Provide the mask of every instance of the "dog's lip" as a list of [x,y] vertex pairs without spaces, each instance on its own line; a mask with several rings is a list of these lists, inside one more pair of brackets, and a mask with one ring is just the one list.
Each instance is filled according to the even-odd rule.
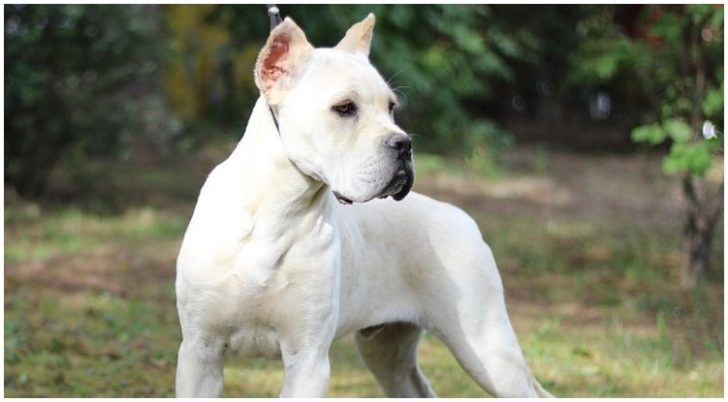
[[390,195],[395,201],[400,201],[409,193],[414,181],[414,172],[409,165],[405,165],[404,167],[398,170],[380,197],[381,198],[385,198]]
[[398,193],[406,183],[407,179],[407,172],[403,169],[399,169],[395,174],[390,182],[386,187],[380,198],[385,198],[394,194]]
[[348,198],[345,197],[336,191],[333,191],[333,193],[338,202],[343,205],[350,205],[354,202]]
[[414,183],[414,172],[410,171],[406,178],[406,181],[397,193],[392,195],[392,198],[396,201],[400,201],[405,198],[410,191]]

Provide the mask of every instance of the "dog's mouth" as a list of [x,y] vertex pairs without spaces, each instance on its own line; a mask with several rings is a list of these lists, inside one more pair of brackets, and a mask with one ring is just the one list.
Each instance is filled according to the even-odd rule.
[[[397,170],[390,181],[381,193],[376,198],[384,199],[391,196],[396,201],[401,201],[410,191],[414,182],[414,173],[411,162],[407,161]],[[350,205],[354,203],[354,201],[347,197],[336,191],[332,192],[338,202],[343,205]]]
[[407,161],[403,165],[394,175],[392,179],[380,196],[378,198],[384,198],[391,196],[396,201],[402,201],[412,188],[414,181],[414,173],[411,162]]

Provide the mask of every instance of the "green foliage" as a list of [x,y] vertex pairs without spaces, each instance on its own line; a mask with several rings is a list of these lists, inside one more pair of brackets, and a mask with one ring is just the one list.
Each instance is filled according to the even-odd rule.
[[[627,7],[614,5],[562,6],[539,7],[536,14],[533,6],[448,5],[377,5],[281,5],[282,14],[295,18],[316,46],[334,46],[351,24],[373,11],[378,19],[370,58],[401,96],[403,106],[396,116],[399,123],[414,135],[417,151],[465,156],[476,169],[492,175],[501,163],[499,150],[511,144],[513,139],[497,121],[503,112],[503,96],[513,91],[525,92],[542,80],[556,84],[555,96],[570,98],[605,86],[621,89],[611,92],[615,105],[636,111],[650,125],[633,133],[634,140],[655,145],[684,139],[686,131],[673,121],[693,122],[695,79],[681,69],[690,54],[680,44],[686,37],[687,22],[707,28],[705,45],[706,87],[700,106],[705,118],[723,132],[722,8],[710,5],[672,6],[644,6],[635,33],[627,36],[615,17]],[[70,180],[81,189],[97,186],[99,173],[85,166],[88,156],[124,158],[149,148],[155,157],[171,144],[193,148],[209,137],[208,132],[222,132],[237,137],[258,92],[252,80],[252,63],[269,30],[263,5],[96,6],[6,5],[5,9],[6,41],[5,107],[6,125],[5,180],[26,195],[40,195],[45,190],[49,174],[58,161],[66,162],[74,172]],[[185,126],[167,112],[167,100],[186,124],[198,128],[199,135],[177,138]],[[677,166],[704,166],[697,163],[670,164]],[[691,148],[714,151],[721,146]],[[647,103],[652,114],[641,113]]]
[[692,129],[684,120],[674,118],[662,123],[667,136],[677,143],[684,143],[688,141],[692,136]]
[[[663,161],[663,169],[669,173],[687,173],[700,177],[710,168],[714,155],[723,148],[723,57],[719,50],[723,47],[723,7],[709,5],[692,5],[671,7],[654,5],[644,7],[637,25],[642,34],[624,35],[612,22],[617,9],[613,6],[595,6],[586,9],[591,13],[580,22],[577,31],[581,38],[580,46],[572,56],[572,69],[569,81],[575,85],[602,85],[628,76],[639,77],[641,82],[635,84],[651,101],[655,122],[635,127],[631,134],[632,141],[654,145],[671,142],[670,151]],[[701,131],[704,121],[712,121],[718,132],[714,139],[704,138]]]
[[702,106],[703,108],[703,113],[707,116],[718,116],[723,113],[724,104],[724,100],[723,96],[724,92],[724,88],[722,78],[720,80],[721,84],[719,88],[709,88],[707,92]]
[[635,43],[627,37],[619,33],[618,28],[612,22],[616,8],[612,6],[584,6],[585,15],[577,23],[576,31],[579,42],[575,50],[567,56],[569,65],[565,76],[566,86],[572,88],[595,88],[619,77],[619,73],[627,69],[640,69],[649,63],[649,55],[642,46]]
[[713,156],[720,145],[718,141],[691,141],[693,137],[692,128],[684,121],[680,119],[671,119],[661,124],[655,123],[637,127],[632,132],[632,139],[636,142],[643,142],[652,145],[661,144],[669,138],[672,142],[669,154],[663,160],[663,168],[665,172],[672,173],[688,172],[701,177],[712,166]]
[[632,132],[631,137],[633,141],[638,142],[646,142],[652,145],[660,144],[665,140],[666,134],[662,127],[658,124],[654,123],[654,124],[645,125],[635,128]]
[[662,161],[662,166],[665,172],[672,173],[688,172],[697,176],[703,176],[713,163],[713,156],[719,143],[715,141],[691,141],[694,137],[692,128],[682,119],[674,118],[660,124],[656,123],[639,126],[632,131],[632,140],[636,142],[643,142],[652,145],[660,144],[669,139],[673,142],[669,152]]
[[[5,179],[24,195],[37,196],[45,192],[48,175],[58,160],[70,156],[77,158],[90,155],[117,156],[124,151],[128,138],[148,128],[144,124],[143,109],[152,107],[145,96],[154,85],[152,78],[158,67],[153,38],[155,34],[154,10],[151,6],[49,5],[15,5],[4,5],[6,67],[5,72]],[[169,124],[169,118],[159,124]],[[155,127],[159,132],[165,127]]]
[[680,119],[671,119],[662,124],[655,123],[637,127],[632,132],[633,141],[655,145],[663,143],[669,138],[672,142],[670,151],[665,157],[662,164],[664,171],[671,174],[686,172],[698,176],[704,175],[713,164],[713,157],[722,146],[722,140],[704,140],[694,141],[693,129],[684,121]]
[[[400,95],[404,105],[397,118],[406,129],[415,134],[416,147],[423,151],[439,153],[468,152],[476,146],[483,146],[495,157],[499,148],[509,143],[508,133],[493,120],[486,117],[486,112],[481,105],[486,100],[493,99],[498,95],[494,90],[495,84],[511,82],[515,79],[514,62],[532,60],[540,42],[526,26],[507,25],[501,16],[509,10],[496,9],[483,5],[430,5],[424,6],[386,5],[310,6],[282,5],[282,14],[293,17],[306,32],[309,39],[315,46],[334,46],[349,26],[372,12],[376,15],[377,21],[370,58]],[[232,35],[234,46],[242,49],[252,46],[259,48],[267,34],[267,22],[263,17],[262,7],[220,6],[213,17],[213,21],[226,23]]]
[[708,142],[702,141],[693,143],[684,143],[674,142],[671,147],[670,152],[663,160],[663,169],[668,173],[688,172],[694,175],[701,176],[709,169],[712,164],[712,150]]
[[[677,71],[671,76],[677,83],[674,89],[670,88],[669,95],[663,102],[661,117],[665,131],[673,143],[668,154],[663,161],[663,169],[669,173],[678,173],[682,172],[701,177],[712,166],[713,156],[722,149],[723,91],[722,57],[716,57],[711,48],[723,44],[720,39],[708,41],[704,37],[706,32],[716,31],[717,38],[722,38],[722,9],[708,6],[687,6],[686,15],[693,25],[682,24],[677,26],[690,35],[701,35],[701,39],[692,39],[691,46],[681,43],[681,38],[676,35],[665,38],[676,47],[682,46],[688,52],[701,54],[700,59],[694,61],[696,69],[712,69],[720,66],[716,74],[708,74],[705,84],[695,82],[705,78],[695,78],[691,75],[699,74],[693,68],[686,71]],[[703,119],[719,122],[718,133],[716,138],[704,138],[700,131],[702,127],[692,127],[679,117],[683,115],[685,119],[696,116],[702,116],[698,122],[702,123]],[[694,103],[690,96],[693,92],[701,90],[695,85],[704,85],[704,98]]]

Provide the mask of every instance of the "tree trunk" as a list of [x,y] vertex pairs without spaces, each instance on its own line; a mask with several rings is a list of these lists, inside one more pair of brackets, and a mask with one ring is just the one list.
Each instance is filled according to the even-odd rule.
[[689,174],[683,178],[683,189],[688,201],[688,216],[685,228],[686,240],[686,255],[681,277],[681,286],[686,289],[693,289],[705,276],[709,269],[714,231],[723,209],[723,184],[721,184],[716,195],[710,198],[707,190],[703,191],[703,197],[699,196],[696,190],[695,181]]
[[702,230],[696,225],[694,219],[697,218],[690,215],[686,229],[686,261],[682,273],[681,284],[684,289],[693,289],[701,279],[705,277],[706,272],[708,271],[712,247],[713,230]]
[[[711,194],[707,181],[696,177],[688,171],[683,177],[683,192],[688,202],[687,222],[685,228],[686,241],[685,260],[682,270],[681,279],[681,286],[686,289],[693,289],[705,276],[709,268],[714,230],[723,209],[723,185],[722,181],[716,194]],[[706,87],[706,69],[703,45],[700,39],[700,33],[705,22],[695,23],[691,21],[687,26],[685,32],[688,39],[685,49],[689,57],[683,59],[685,63],[682,68],[686,74],[694,74],[694,88],[688,96],[692,95],[692,111],[690,117],[690,124],[692,131],[692,141],[703,141],[701,129],[704,119],[702,106]]]

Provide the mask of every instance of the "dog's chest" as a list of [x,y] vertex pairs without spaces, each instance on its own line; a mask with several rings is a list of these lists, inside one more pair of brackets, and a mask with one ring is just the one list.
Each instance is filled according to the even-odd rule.
[[325,316],[331,308],[332,285],[336,284],[334,267],[327,252],[314,254],[304,250],[321,249],[305,242],[287,249],[279,255],[269,253],[274,246],[250,242],[237,251],[237,257],[227,259],[228,265],[212,272],[208,270],[193,270],[178,273],[183,279],[183,285],[178,294],[182,301],[180,306],[186,315],[198,317],[200,326],[207,332],[226,339],[229,350],[241,352],[245,355],[275,357],[280,353],[278,340],[282,332],[299,331],[304,326],[318,320],[317,316]]
[[190,302],[185,305],[185,310],[200,318],[199,324],[205,333],[226,339],[227,350],[250,356],[275,357],[279,354],[278,335],[282,321],[291,318],[286,316],[286,310],[280,307],[280,293],[289,287],[295,276],[291,276],[287,271],[264,272],[260,269],[251,269],[246,272],[231,272],[218,280],[217,285],[200,288],[190,288],[187,293],[191,295]]

